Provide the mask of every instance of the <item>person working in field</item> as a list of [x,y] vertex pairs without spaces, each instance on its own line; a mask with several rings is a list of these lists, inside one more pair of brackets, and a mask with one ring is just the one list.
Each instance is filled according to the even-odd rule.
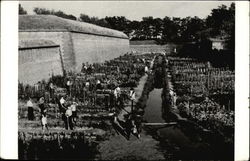
[[45,104],[44,96],[43,98],[42,96],[39,100],[39,106],[41,115],[45,114],[47,111]]
[[139,125],[136,122],[134,113],[130,113],[125,115],[124,114],[125,122],[125,129],[128,141],[130,139],[130,135],[132,134],[138,138],[139,140],[140,136],[137,125]]
[[131,105],[131,112],[133,112],[134,104],[134,102],[136,98],[135,97],[135,93],[134,88],[131,88],[130,90],[130,94],[129,97],[130,95]]
[[48,131],[47,118],[47,109],[45,103],[44,97],[41,97],[39,100],[39,105],[41,116],[41,120],[42,130],[44,131],[46,128]]
[[28,102],[27,100],[28,114],[28,120],[33,120],[34,118],[34,113],[33,104],[31,99],[30,96]]
[[121,93],[121,90],[119,86],[117,86],[114,91],[115,101],[115,105],[118,105],[118,101],[120,97]]
[[144,71],[147,75],[149,71],[148,66],[145,66]]
[[78,103],[77,105],[76,100],[74,97],[71,105],[72,115],[72,119],[75,125],[76,125],[77,113],[77,108],[76,110]]
[[[62,119],[64,121],[65,129],[69,130],[68,129],[70,126],[70,129],[73,128],[72,125],[72,119],[71,121],[72,117],[72,111],[70,108],[68,111],[67,104],[67,103],[63,96],[61,96],[61,99],[59,101],[58,106],[59,104],[59,109],[61,113]],[[70,121],[70,125],[69,127],[69,123]]]
[[58,104],[59,106],[60,113],[61,111],[62,113],[65,112],[66,107],[65,106],[66,101],[65,100],[63,96],[61,96],[61,97]]
[[55,88],[52,82],[49,83],[49,88],[50,96],[52,99],[53,101],[54,97]]
[[46,113],[43,113],[41,117],[42,130],[45,131],[43,130],[48,130],[47,119]]
[[71,96],[71,90],[73,83],[73,81],[69,79],[66,84],[67,86],[67,90],[70,96]]
[[68,129],[73,130],[73,121],[72,110],[72,106],[70,105],[68,105],[68,107],[65,113],[65,118],[66,116],[65,120],[66,118],[65,123],[65,129],[68,130]]

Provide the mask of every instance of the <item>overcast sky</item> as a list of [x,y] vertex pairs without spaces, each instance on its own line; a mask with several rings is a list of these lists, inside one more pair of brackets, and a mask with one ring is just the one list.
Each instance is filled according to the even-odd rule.
[[164,18],[165,16],[172,17],[179,17],[183,18],[189,16],[194,17],[192,16],[197,16],[201,18],[206,18],[211,12],[211,10],[223,4],[229,7],[232,2],[228,1],[214,1],[198,2],[194,1],[188,2],[180,1],[176,2],[156,1],[157,2],[149,1],[117,1],[91,1],[93,2],[87,1],[47,1],[49,2],[41,1],[24,1],[20,2],[23,7],[29,14],[33,14],[33,8],[37,7],[64,11],[67,14],[71,14],[77,17],[82,13],[86,14],[90,16],[95,16],[100,18],[104,18],[106,16],[124,16],[130,20],[140,20],[144,17],[149,16]]

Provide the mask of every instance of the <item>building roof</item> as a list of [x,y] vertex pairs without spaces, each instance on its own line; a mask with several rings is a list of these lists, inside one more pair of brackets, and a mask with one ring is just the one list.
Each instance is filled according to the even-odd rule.
[[91,34],[105,36],[122,38],[127,39],[129,38],[122,32],[115,30],[102,27],[96,25],[83,22],[66,19],[52,15],[19,15],[19,31],[63,31],[78,32],[87,34]]
[[54,41],[39,39],[27,40],[23,40],[19,39],[19,43],[18,48],[22,50],[23,49],[39,48],[52,47],[54,47],[59,46],[59,45],[53,42]]

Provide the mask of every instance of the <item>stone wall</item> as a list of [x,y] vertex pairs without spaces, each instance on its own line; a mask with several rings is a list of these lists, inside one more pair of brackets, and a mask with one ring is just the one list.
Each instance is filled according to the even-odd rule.
[[[79,72],[81,70],[83,62],[87,62],[91,63],[98,62],[103,62],[114,58],[129,52],[129,41],[128,39],[97,35],[80,33],[70,32],[56,31],[52,32],[46,31],[43,32],[39,31],[20,31],[19,34],[19,40],[21,41],[44,40],[48,40],[59,46],[56,50],[48,48],[35,49],[19,50],[19,81],[32,82],[37,81],[48,78],[48,73],[51,73],[52,63],[53,67],[54,74],[62,73],[62,69],[65,69],[67,71],[75,71]],[[28,62],[29,59],[32,59],[32,62]],[[62,57],[62,61],[60,61],[60,56]],[[34,78],[32,78],[32,74],[34,74]],[[51,56],[51,59],[48,57]],[[57,64],[60,62],[60,65]],[[48,65],[48,67],[44,66]]]
[[76,58],[76,70],[80,72],[82,65],[83,62],[95,63],[93,62],[104,62],[105,60],[109,60],[129,52],[129,40],[127,39],[118,38],[103,36],[94,35],[79,33],[72,33],[72,38],[75,56]]
[[36,32],[32,31],[34,32],[19,32],[19,39],[24,40],[31,40],[35,39],[48,40],[52,41],[56,44],[60,46],[60,53],[62,54],[63,62],[64,69],[70,70],[74,70],[75,64],[75,60],[71,38],[71,33],[69,32]]
[[62,75],[63,73],[61,61],[59,51],[60,53],[59,47],[49,47],[47,48],[38,48],[19,50],[18,69],[18,78],[19,82],[26,84],[34,84],[43,79],[46,80],[51,77],[52,73],[55,75]]

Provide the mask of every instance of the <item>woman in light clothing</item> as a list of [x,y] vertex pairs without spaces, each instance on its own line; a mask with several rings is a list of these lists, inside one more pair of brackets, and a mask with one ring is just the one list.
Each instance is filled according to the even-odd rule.
[[41,122],[42,126],[42,130],[45,131],[43,130],[48,130],[47,119],[46,113],[42,114]]
[[28,114],[28,120],[33,120],[34,118],[34,113],[33,104],[31,98],[29,98],[28,102],[27,100]]

